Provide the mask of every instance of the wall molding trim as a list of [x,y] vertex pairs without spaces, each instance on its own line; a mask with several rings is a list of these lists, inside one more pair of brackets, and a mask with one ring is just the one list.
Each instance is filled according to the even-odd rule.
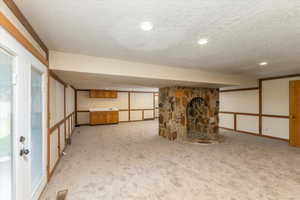
[[226,92],[231,92],[242,91],[253,90],[257,90],[260,88],[258,87],[252,87],[250,88],[240,88],[236,89],[222,90],[218,91],[221,93]]
[[[159,92],[141,91],[132,91],[116,90],[112,90],[114,91],[124,93],[128,93],[128,102],[127,109],[119,109],[119,112],[128,112],[128,120],[126,121],[119,121],[119,123],[126,122],[132,122],[148,120],[152,120],[156,119],[155,114],[156,114],[155,109],[156,109],[158,105],[155,105],[155,97],[160,95],[157,93]],[[143,93],[152,94],[153,96],[153,107],[151,108],[141,108],[135,109],[137,108],[131,108],[131,98],[130,98],[132,93]],[[79,123],[78,120],[78,113],[87,113],[90,111],[85,109],[79,110],[78,107],[78,92],[88,92],[93,89],[76,89],[75,96],[75,116],[76,126],[88,126],[91,124],[85,123]],[[131,120],[131,112],[133,112],[134,111],[141,111],[142,120]],[[153,118],[145,118],[145,111],[153,111]],[[113,91],[111,90],[103,90],[106,91]]]
[[275,118],[284,118],[288,119],[291,117],[287,115],[275,115],[263,114],[260,116],[264,117]]
[[114,90],[110,89],[109,90],[103,89],[77,89],[77,91],[85,91],[96,90],[111,91],[121,92],[128,93],[126,92],[135,93],[154,93],[156,97],[157,95],[158,97],[158,93],[160,92],[145,91],[135,91],[121,90],[116,90],[118,89]]
[[288,74],[290,75],[278,76],[263,78],[259,79],[259,81],[266,81],[271,80],[282,79],[296,77],[300,76],[300,74]]
[[2,12],[0,12],[0,25],[13,37],[26,49],[42,63],[46,66],[49,67],[49,64],[47,59],[39,52],[25,36],[10,22]]
[[242,115],[255,116],[259,116],[259,114],[257,113],[250,113],[236,112],[231,112],[223,111],[219,111],[220,114],[227,114]]
[[48,60],[48,55],[49,51],[47,47],[40,38],[34,29],[26,18],[21,11],[17,6],[13,0],[3,0],[3,1],[15,16],[28,32],[32,37],[39,45],[41,48],[45,53]]
[[285,142],[289,142],[289,140],[287,139],[275,137],[262,134],[262,135],[255,133],[246,131],[236,130],[224,127],[220,127],[218,128],[222,129],[235,132],[239,133],[250,134],[250,135],[262,137],[271,139],[280,140]]

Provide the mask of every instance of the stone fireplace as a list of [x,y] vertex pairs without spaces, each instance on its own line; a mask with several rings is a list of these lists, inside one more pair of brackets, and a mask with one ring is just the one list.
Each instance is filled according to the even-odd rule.
[[220,138],[218,132],[218,126],[219,118],[218,120],[219,104],[219,89],[201,88],[179,87],[168,87],[166,88],[161,88],[159,91],[159,135],[170,140],[186,141],[207,142],[218,141]]

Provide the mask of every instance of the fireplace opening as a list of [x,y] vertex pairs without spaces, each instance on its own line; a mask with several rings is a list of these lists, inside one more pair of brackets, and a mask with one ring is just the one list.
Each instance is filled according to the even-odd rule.
[[200,97],[196,97],[189,102],[186,109],[187,115],[187,137],[190,139],[199,139],[204,141],[209,138],[208,137],[210,119],[209,116],[209,107],[208,102],[204,99]]

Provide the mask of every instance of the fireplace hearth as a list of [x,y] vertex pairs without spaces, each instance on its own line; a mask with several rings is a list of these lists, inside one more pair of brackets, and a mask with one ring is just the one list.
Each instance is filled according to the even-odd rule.
[[203,88],[177,87],[168,87],[166,88],[161,88],[159,92],[159,135],[170,140],[184,141],[188,141],[207,144],[212,143],[221,139],[218,132],[218,126],[219,118],[218,120],[219,104],[219,89]]

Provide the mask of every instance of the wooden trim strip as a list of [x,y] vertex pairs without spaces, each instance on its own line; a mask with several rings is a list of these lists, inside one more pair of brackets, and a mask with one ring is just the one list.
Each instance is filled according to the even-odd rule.
[[69,85],[75,92],[76,88],[74,86],[70,85]]
[[75,106],[75,126],[77,126],[78,122],[78,117],[77,113],[78,109],[77,104],[78,93],[76,92],[79,90],[76,89],[74,93],[75,95],[75,104],[74,102]]
[[221,111],[218,113],[222,114],[226,114],[241,115],[255,116],[259,116],[259,114],[253,113],[247,113],[235,112]]
[[259,105],[259,135],[262,135],[262,82],[263,81],[259,80],[259,103],[258,101]]
[[66,87],[67,87],[67,83],[65,82],[61,79],[51,70],[48,70],[51,72],[49,72],[51,77],[53,78],[62,84]]
[[243,133],[248,134],[255,136],[264,137],[266,138],[279,140],[287,142],[290,140],[281,138],[265,135],[263,134],[261,135],[257,133],[253,133],[251,132],[238,130],[234,131],[233,129],[223,127],[219,127],[219,128],[235,132],[239,133]]
[[279,79],[289,78],[296,77],[300,76],[300,74],[290,74],[288,75],[280,76],[270,77],[259,79],[261,81],[265,81]]
[[155,93],[153,93],[153,115],[154,119],[156,114],[154,113],[156,112],[155,109],[156,105],[155,107]]
[[155,110],[153,109],[130,109],[130,111],[145,111],[149,110],[150,111]]
[[131,111],[130,113],[131,109],[131,92],[128,92],[128,121],[130,121],[131,117],[131,113],[130,115]]
[[277,118],[284,118],[288,119],[291,117],[288,115],[273,115],[263,114],[260,116],[264,117]]
[[39,45],[43,50],[48,58],[48,55],[49,51],[47,47],[40,38],[29,22],[17,6],[13,0],[3,0],[4,2],[11,11],[32,37]]
[[76,113],[74,112],[71,113],[63,119],[61,120],[50,128],[49,127],[49,132],[50,134],[57,128],[62,124],[69,118],[74,114]]
[[266,135],[262,134],[261,136],[266,138],[275,139],[287,142],[289,142],[289,139],[280,138]]
[[[130,109],[130,111],[145,111],[150,110],[148,111],[156,110],[154,109]],[[88,110],[77,110],[77,112],[91,112]],[[129,109],[119,109],[118,111],[122,112],[123,111],[129,111]]]
[[244,91],[253,90],[257,90],[260,88],[258,87],[253,87],[249,88],[242,88],[236,89],[222,90],[219,91],[220,93],[229,92]]
[[62,124],[63,124],[66,119],[67,118],[65,118],[61,120],[49,129],[50,134],[51,134]]
[[[53,174],[57,166],[60,161],[62,156],[61,155],[60,138],[60,125],[64,123],[64,124],[67,123],[69,127],[70,135],[68,136],[72,136],[73,131],[74,133],[75,128],[70,127],[69,123],[72,118],[75,114],[75,112],[73,112],[67,116],[63,121],[63,123],[57,124],[56,125],[52,127],[53,131],[57,129],[58,131],[58,147],[57,145],[58,151],[58,159],[55,164],[52,170],[50,172],[50,146],[51,142],[50,138],[50,134],[48,134],[48,150],[47,155],[48,153],[47,166],[47,178],[48,183]],[[65,138],[67,134],[65,131]],[[64,150],[65,150],[67,146],[66,144]],[[50,133],[50,130],[49,131]]]
[[48,67],[49,65],[48,60],[43,56],[42,55],[20,31],[6,18],[2,12],[0,12],[0,25],[15,38],[18,42],[34,56],[42,63]]
[[235,132],[242,133],[250,134],[256,136],[260,136],[259,133],[255,133],[247,131],[237,130],[235,130]]
[[237,114],[234,114],[234,129],[236,132],[237,128]]
[[[96,89],[95,90],[110,91],[122,92],[127,93],[154,93],[154,94],[157,92],[145,91],[133,91],[119,90],[110,90],[100,89]],[[94,89],[76,89],[79,91],[87,91],[94,90]]]
[[231,131],[234,131],[234,129],[223,127],[219,126],[219,128]]

